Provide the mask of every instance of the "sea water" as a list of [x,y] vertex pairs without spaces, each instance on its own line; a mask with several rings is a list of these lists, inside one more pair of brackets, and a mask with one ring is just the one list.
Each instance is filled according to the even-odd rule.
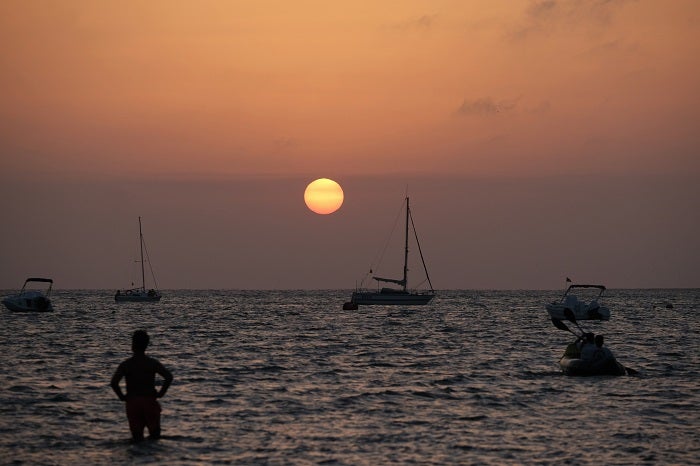
[[[638,376],[573,378],[561,375],[557,361],[574,335],[553,326],[543,306],[561,295],[556,291],[441,291],[429,305],[410,308],[370,306],[354,311],[341,310],[350,291],[164,291],[161,303],[114,303],[112,291],[57,291],[53,297],[55,312],[43,314],[0,313],[0,461],[4,464],[320,464],[345,465],[416,464],[698,464],[700,460],[700,316],[700,290],[608,290],[606,302],[613,314],[609,322],[579,322],[585,329],[606,335],[606,342],[622,364],[639,372]],[[175,381],[162,401],[163,439],[131,444],[124,408],[108,384],[119,362],[130,356],[130,336],[135,329],[146,329],[152,337],[148,353],[172,370]]]

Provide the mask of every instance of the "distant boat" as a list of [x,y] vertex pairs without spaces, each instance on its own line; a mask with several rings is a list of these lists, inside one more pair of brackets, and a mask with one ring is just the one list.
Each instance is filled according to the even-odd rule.
[[[558,329],[567,331],[577,336],[576,340],[567,346],[563,355],[559,361],[560,368],[565,375],[571,376],[632,375],[637,375],[637,371],[620,364],[611,352],[603,347],[603,341],[596,341],[600,336],[594,338],[594,334],[587,331],[580,327],[572,310],[566,309],[564,313],[565,319],[575,324],[580,333],[573,331],[558,318],[552,317],[552,322]],[[585,345],[595,345],[595,350],[583,359],[582,351],[586,351]]]
[[141,268],[141,287],[139,287],[123,290],[117,290],[115,296],[115,301],[120,302],[156,302],[161,299],[161,295],[158,291],[150,261],[148,259],[149,269],[153,278],[154,287],[146,291],[145,280],[144,253],[144,240],[142,232],[141,217],[139,217],[140,262]]
[[[392,283],[400,286],[400,288],[390,287],[383,287],[375,291],[363,290],[357,290],[353,292],[350,301],[344,304],[344,309],[356,309],[360,305],[424,305],[430,302],[436,295],[429,278],[427,268],[425,264],[410,210],[409,197],[405,197],[405,202],[406,210],[404,244],[404,258],[403,275],[401,279],[385,278],[375,276],[371,277],[378,282],[385,283]],[[408,257],[409,225],[411,226],[415,237],[427,281],[431,289],[423,291],[409,291],[408,286]]]
[[[54,311],[50,298],[53,280],[45,278],[27,278],[22,288],[18,294],[8,296],[1,301],[8,309],[14,312],[49,312]],[[48,289],[44,292],[37,290],[26,290],[27,285],[33,282],[48,283]]]
[[[577,320],[609,320],[611,314],[609,308],[600,304],[600,299],[607,288],[602,285],[590,285],[572,284],[567,289],[559,302],[556,301],[545,305],[546,309],[552,318],[560,320],[565,320],[565,310],[570,309]],[[578,298],[573,292],[583,289],[596,289],[600,292],[588,303]]]

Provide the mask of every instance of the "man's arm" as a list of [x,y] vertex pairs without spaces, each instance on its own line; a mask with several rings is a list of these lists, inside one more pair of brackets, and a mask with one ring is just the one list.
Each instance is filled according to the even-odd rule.
[[113,376],[110,384],[113,390],[118,397],[122,401],[126,401],[126,398],[122,391],[120,386],[120,382],[124,375],[123,363],[118,366],[118,367]]
[[173,380],[173,377],[170,371],[166,368],[159,362],[157,362],[156,367],[156,373],[162,376],[164,380],[158,393],[157,392],[157,397],[160,398],[164,396],[167,391]]

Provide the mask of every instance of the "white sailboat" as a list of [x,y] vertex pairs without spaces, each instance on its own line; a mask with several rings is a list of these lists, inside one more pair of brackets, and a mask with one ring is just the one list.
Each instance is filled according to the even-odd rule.
[[[403,275],[401,279],[385,278],[375,276],[371,277],[378,282],[383,283],[390,283],[401,286],[400,288],[390,287],[382,287],[375,291],[357,289],[352,295],[350,302],[344,303],[344,309],[356,309],[360,305],[424,305],[430,302],[435,296],[435,292],[432,286],[421,250],[410,209],[409,197],[405,197],[405,202],[406,208],[404,244],[404,258]],[[409,225],[411,226],[414,234],[423,267],[425,272],[425,276],[429,286],[429,290],[421,291],[409,290],[408,284]]]
[[156,302],[161,299],[161,295],[157,288],[155,281],[155,277],[151,265],[150,260],[148,260],[149,268],[153,281],[154,287],[146,291],[145,282],[144,251],[144,242],[141,223],[141,218],[139,215],[140,262],[141,268],[141,285],[142,286],[124,290],[117,290],[115,296],[115,301],[120,302]]

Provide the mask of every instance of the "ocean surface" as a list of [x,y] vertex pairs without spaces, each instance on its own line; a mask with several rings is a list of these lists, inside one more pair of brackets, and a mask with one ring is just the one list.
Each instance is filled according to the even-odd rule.
[[[615,465],[700,464],[700,290],[608,290],[605,302],[613,311],[610,322],[580,322],[586,329],[606,335],[606,343],[621,363],[640,372],[637,376],[574,378],[561,375],[557,361],[574,335],[553,326],[543,306],[561,295],[560,291],[443,291],[427,306],[410,308],[369,306],[356,311],[341,310],[350,291],[166,291],[160,304],[113,302],[113,291],[56,291],[53,296],[55,313],[23,314],[0,310],[0,462],[4,464],[257,464],[268,465],[499,464],[598,464]],[[163,439],[132,445],[123,406],[108,385],[117,364],[130,355],[130,336],[135,329],[146,329],[152,337],[148,352],[172,370],[175,380],[162,402]]]

